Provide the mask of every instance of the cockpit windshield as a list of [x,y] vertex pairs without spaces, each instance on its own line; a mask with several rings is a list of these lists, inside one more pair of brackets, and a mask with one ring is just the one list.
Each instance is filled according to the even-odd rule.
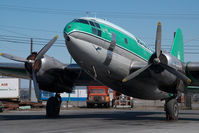
[[71,22],[76,22],[90,25],[94,27],[96,27],[100,29],[100,25],[97,23],[92,21],[88,21],[84,19],[75,19]]
[[75,19],[71,22],[77,22],[87,24],[89,25],[88,21],[83,19]]

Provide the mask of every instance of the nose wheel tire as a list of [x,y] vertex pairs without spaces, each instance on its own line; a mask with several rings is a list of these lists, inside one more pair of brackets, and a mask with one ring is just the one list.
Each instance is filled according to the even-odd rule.
[[166,115],[166,119],[169,120],[178,120],[179,109],[178,104],[176,99],[173,99],[166,101],[165,107]]
[[62,102],[61,99],[60,95],[56,94],[56,95],[49,98],[47,102],[46,109],[46,115],[48,118],[57,117],[59,116],[61,103]]

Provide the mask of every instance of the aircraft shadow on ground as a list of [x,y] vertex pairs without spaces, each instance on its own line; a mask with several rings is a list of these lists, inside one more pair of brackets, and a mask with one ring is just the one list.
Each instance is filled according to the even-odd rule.
[[[94,113],[96,112],[88,113],[81,113],[80,111],[80,114],[74,113],[71,114],[71,113],[67,115],[68,114],[62,114],[58,117],[54,118],[47,118],[44,113],[44,115],[27,115],[29,114],[21,115],[11,115],[13,114],[7,115],[0,115],[0,121],[5,120],[29,120],[54,119],[83,119],[100,118],[106,120],[119,121],[124,120],[131,120],[135,121],[135,120],[139,121],[144,120],[161,121],[165,121],[165,113],[163,112],[107,112],[100,112]],[[199,121],[199,116],[198,118],[194,118],[194,117],[190,115],[193,115],[193,113],[183,113],[184,116],[179,115],[179,120],[194,121]],[[194,115],[198,115],[196,114],[194,112]],[[185,116],[187,117],[184,117]]]

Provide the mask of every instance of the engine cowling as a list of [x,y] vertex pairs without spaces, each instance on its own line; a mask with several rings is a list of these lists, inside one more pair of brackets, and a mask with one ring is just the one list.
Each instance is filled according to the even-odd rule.
[[[39,86],[39,89],[47,91],[60,93],[65,92],[72,92],[73,84],[74,81],[70,74],[68,74],[67,73],[68,72],[64,70],[65,66],[64,64],[52,57],[45,55],[39,60],[35,60],[37,53],[35,52],[33,53],[27,57],[27,60],[34,60],[34,65],[31,65],[33,64],[27,62],[25,63],[25,67],[27,71],[30,75],[32,78],[32,69],[34,69],[36,76],[37,82]],[[66,74],[64,74],[62,73],[66,73]]]
[[[180,81],[176,76],[168,71],[163,67],[160,65],[153,62],[156,57],[156,54],[154,53],[149,60],[149,64],[150,63],[154,64],[150,67],[151,76],[156,79],[158,85],[161,90],[165,91],[170,92],[172,93],[177,91]],[[185,73],[184,71],[182,62],[175,57],[165,52],[162,52],[159,58],[159,59],[161,63],[169,66],[183,73]]]

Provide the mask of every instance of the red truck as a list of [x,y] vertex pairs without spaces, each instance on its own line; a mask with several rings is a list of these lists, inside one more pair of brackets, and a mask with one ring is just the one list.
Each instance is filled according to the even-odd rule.
[[99,107],[108,107],[106,108],[110,107],[110,101],[109,92],[109,88],[105,86],[88,86],[87,104],[87,106],[88,108],[93,107],[96,105]]

